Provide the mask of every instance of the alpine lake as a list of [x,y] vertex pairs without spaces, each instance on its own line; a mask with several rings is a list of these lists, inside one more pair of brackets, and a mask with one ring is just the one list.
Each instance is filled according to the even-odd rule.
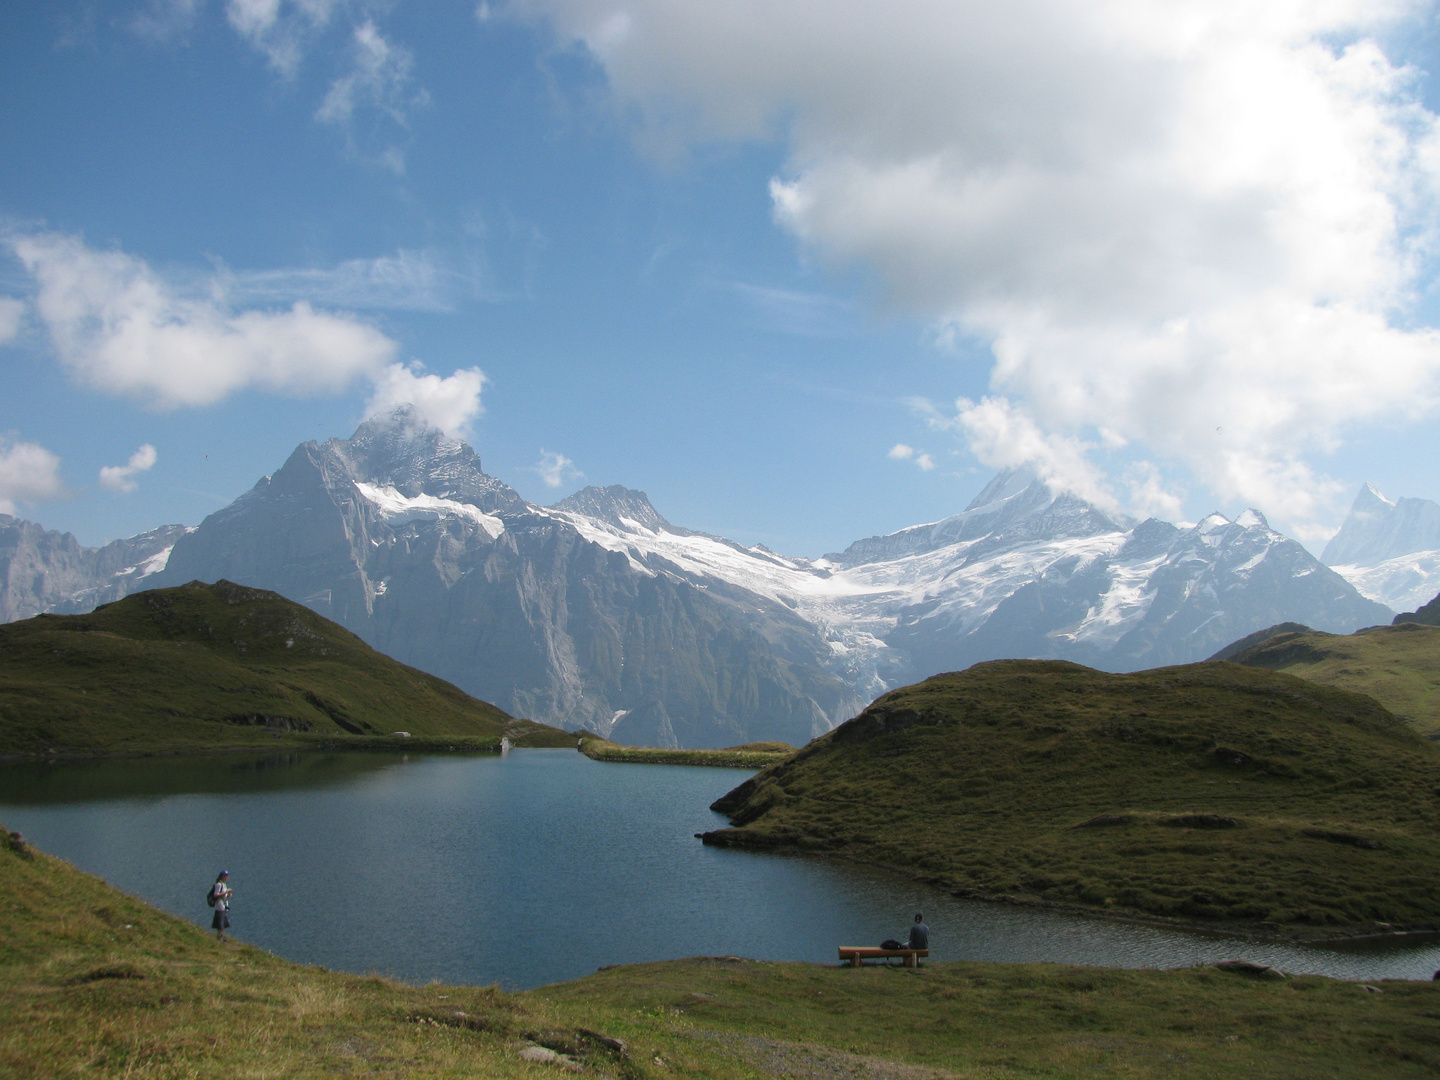
[[1355,979],[1428,979],[1440,965],[1440,938],[1434,935],[1395,936],[1319,946],[1255,941],[957,898],[901,876],[815,858],[758,854],[704,847],[694,834],[726,824],[707,806],[750,774],[737,769],[600,763],[571,750],[531,749],[498,756],[303,752],[268,755],[13,764],[0,767],[0,822],[42,848],[173,914],[210,926],[204,894],[221,868],[229,871],[234,894],[231,935],[293,960],[358,973],[377,972],[417,984],[435,980],[523,989],[580,977],[608,965],[710,954],[835,964],[837,945],[872,945],[904,933],[915,912],[922,911],[931,930],[931,958],[1166,968],[1245,958],[1289,971]]

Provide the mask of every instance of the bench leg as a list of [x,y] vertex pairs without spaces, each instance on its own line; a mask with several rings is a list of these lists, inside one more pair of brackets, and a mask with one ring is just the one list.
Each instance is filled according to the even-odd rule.
[[917,967],[918,963],[918,958],[914,953],[910,953],[905,956],[904,961],[906,967],[913,968]]
[[862,961],[859,954],[855,954],[850,959],[851,966],[857,968],[862,966]]

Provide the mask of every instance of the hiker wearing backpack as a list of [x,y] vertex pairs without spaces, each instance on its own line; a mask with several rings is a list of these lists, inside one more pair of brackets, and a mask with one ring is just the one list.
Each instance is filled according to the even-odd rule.
[[216,930],[217,940],[224,941],[224,930],[230,926],[228,911],[232,890],[228,884],[228,871],[222,870],[207,894],[207,904],[213,908],[212,928]]

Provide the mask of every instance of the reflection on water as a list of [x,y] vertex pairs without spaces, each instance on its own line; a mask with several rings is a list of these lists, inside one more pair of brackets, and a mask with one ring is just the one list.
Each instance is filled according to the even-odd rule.
[[378,971],[403,978],[525,987],[586,975],[602,965],[712,953],[832,963],[839,944],[873,944],[902,932],[918,909],[932,927],[933,958],[1170,967],[1241,957],[1296,971],[1356,978],[1427,978],[1440,964],[1440,944],[1432,936],[1321,948],[1257,943],[957,899],[903,878],[819,860],[705,848],[692,835],[724,823],[707,805],[746,775],[737,770],[596,763],[570,750],[524,750],[501,757],[435,757],[362,753],[104,762],[0,768],[0,819],[41,846],[172,912],[208,926],[210,911],[196,900],[221,868],[232,872],[235,935],[295,960],[353,971]]

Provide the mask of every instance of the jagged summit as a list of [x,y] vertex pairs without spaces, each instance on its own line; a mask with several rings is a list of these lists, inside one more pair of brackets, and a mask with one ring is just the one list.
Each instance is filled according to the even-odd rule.
[[1367,482],[1358,494],[1350,512],[1341,528],[1325,547],[1321,560],[1330,565],[1376,566],[1385,561],[1416,553],[1440,549],[1440,504],[1426,499],[1404,498],[1394,501],[1387,498],[1372,484]]
[[355,481],[393,488],[404,497],[412,499],[422,495],[468,503],[490,512],[521,511],[526,503],[511,487],[484,473],[479,455],[468,443],[448,435],[425,420],[413,405],[401,404],[388,413],[365,420],[348,440],[329,439],[322,448],[341,460]]
[[604,522],[622,530],[641,528],[652,531],[679,531],[657,512],[644,492],[626,488],[621,485],[611,485],[606,487],[588,486],[552,505],[553,509],[581,514],[592,519]]
[[825,557],[845,568],[929,552],[960,543],[973,543],[976,556],[1000,546],[1036,541],[1083,537],[1122,532],[1134,526],[1130,519],[1108,513],[1077,495],[1066,492],[1058,494],[1028,466],[1003,470],[976,496],[962,513],[935,522],[857,541],[840,554]]

